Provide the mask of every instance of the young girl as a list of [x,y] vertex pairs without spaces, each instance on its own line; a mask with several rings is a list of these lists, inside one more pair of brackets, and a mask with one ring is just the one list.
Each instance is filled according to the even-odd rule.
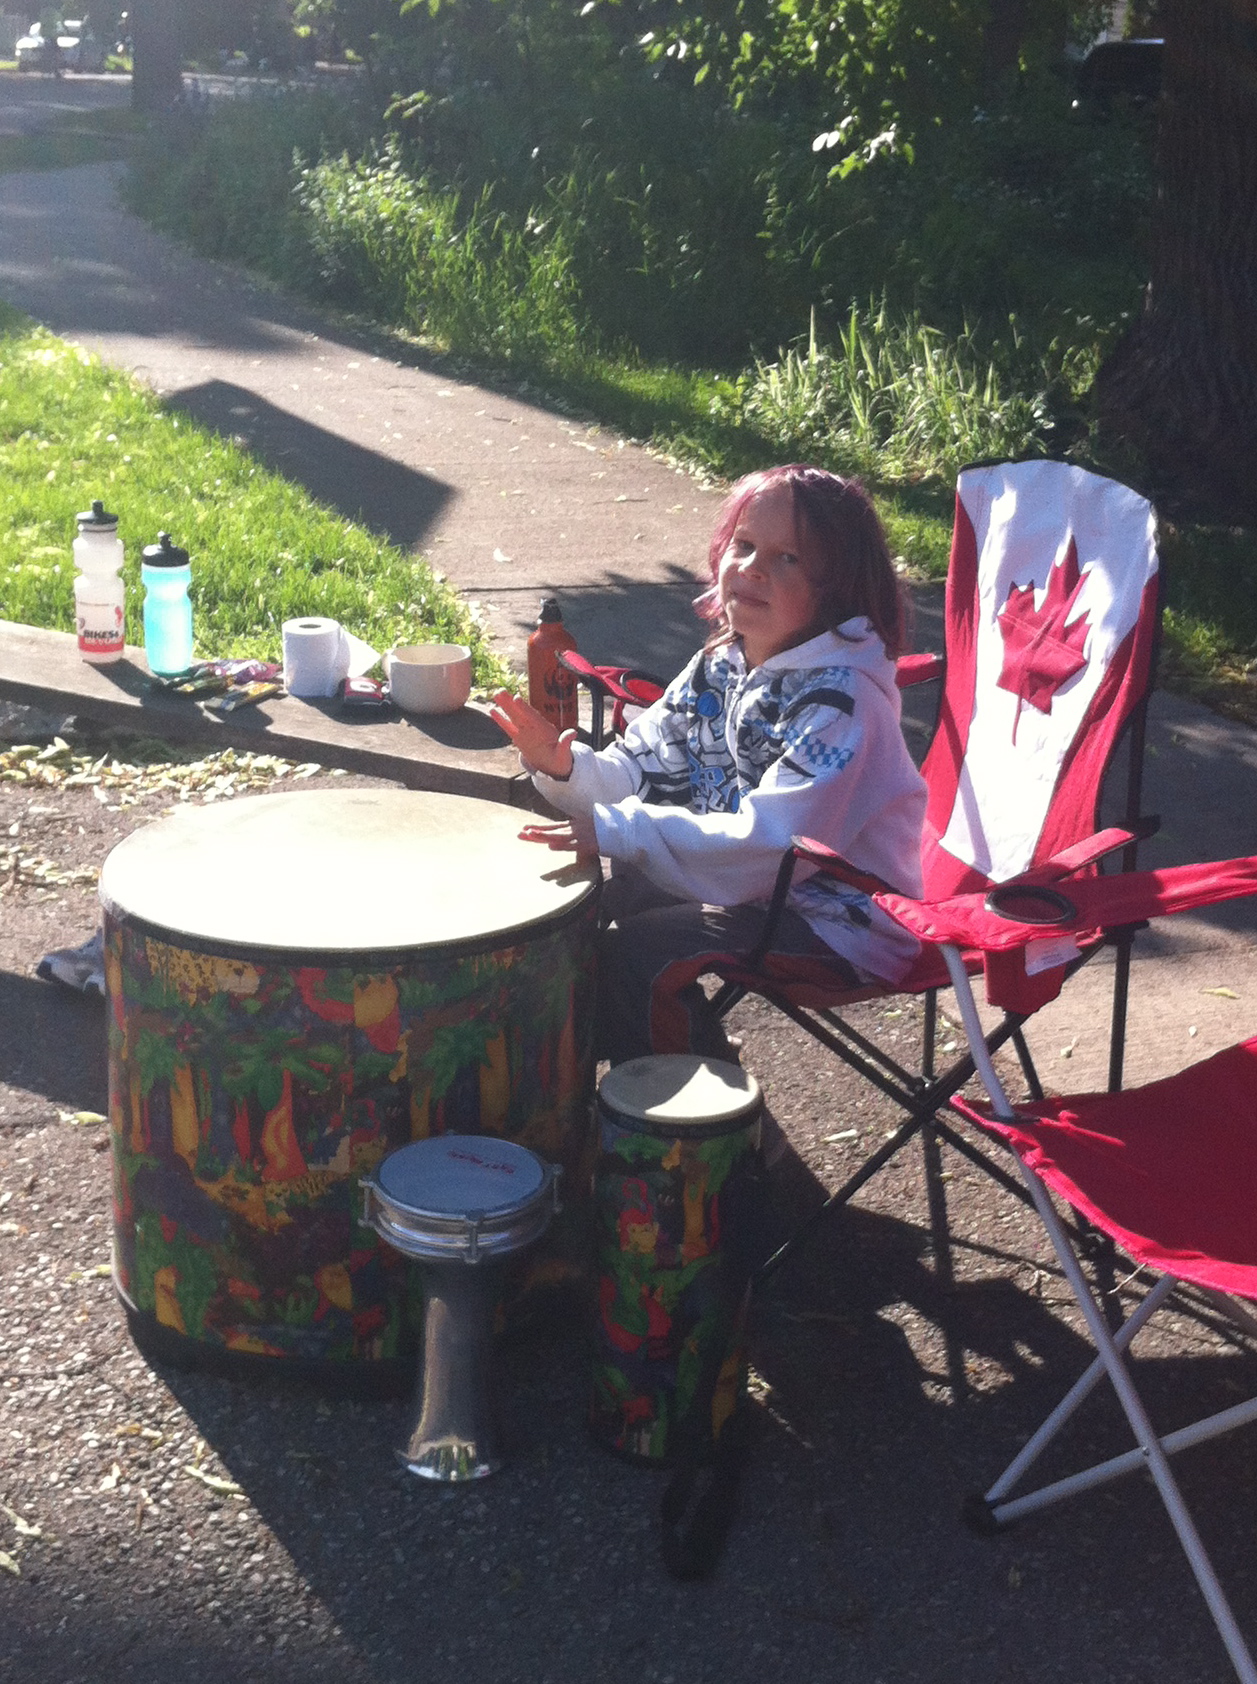
[[[622,740],[596,754],[506,691],[496,695],[493,716],[515,743],[544,798],[571,818],[562,826],[532,826],[523,833],[548,845],[610,858],[599,979],[602,1051],[613,1063],[658,1050],[734,1056],[697,979],[679,992],[666,1031],[651,988],[670,963],[754,948],[782,857],[795,835],[815,838],[907,895],[921,894],[920,845],[926,791],[903,740],[894,665],[903,634],[900,591],[877,514],[860,484],[812,467],[788,465],[748,476],[736,484],[720,510],[708,557],[713,584],[696,605],[715,624],[706,644],[654,705],[630,723]],[[833,975],[854,987],[872,979],[895,983],[915,956],[916,944],[862,893],[800,864],[773,948],[784,955],[825,957]]]

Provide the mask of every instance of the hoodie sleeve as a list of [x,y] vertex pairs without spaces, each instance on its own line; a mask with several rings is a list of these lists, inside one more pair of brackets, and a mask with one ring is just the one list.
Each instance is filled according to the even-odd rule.
[[573,769],[567,780],[557,780],[540,773],[533,773],[534,786],[554,807],[571,816],[591,816],[597,805],[613,805],[637,796],[643,804],[687,804],[691,795],[688,747],[688,717],[684,699],[690,694],[694,662],[667,686],[663,696],[629,723],[621,740],[596,753],[582,744],[573,744]]
[[[887,805],[919,806],[920,779],[908,758],[897,723],[859,686],[856,702],[824,692],[797,709],[787,721],[779,753],[754,789],[744,792],[736,812],[699,814],[687,810],[650,808],[635,795],[613,802],[600,802],[592,809],[601,853],[639,867],[660,889],[690,899],[727,906],[769,897],[782,855],[795,835],[808,835],[824,842],[866,869],[877,870],[884,853],[864,836],[882,823]],[[889,740],[888,723],[894,723],[895,744]]]

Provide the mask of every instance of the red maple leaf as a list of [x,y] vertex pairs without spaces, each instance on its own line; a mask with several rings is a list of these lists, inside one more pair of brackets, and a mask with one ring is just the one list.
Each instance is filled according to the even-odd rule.
[[1082,586],[1075,541],[1071,535],[1064,558],[1052,567],[1042,603],[1036,608],[1034,583],[1021,587],[1014,584],[998,617],[1004,644],[1003,664],[996,684],[1043,713],[1050,713],[1055,692],[1087,664],[1083,650],[1091,626],[1085,613],[1067,625],[1067,619]]

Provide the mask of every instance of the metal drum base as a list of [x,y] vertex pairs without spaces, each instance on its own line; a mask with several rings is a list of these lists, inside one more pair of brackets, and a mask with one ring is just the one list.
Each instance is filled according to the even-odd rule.
[[460,1483],[488,1476],[502,1465],[492,1398],[492,1355],[494,1310],[503,1278],[500,1265],[453,1261],[419,1263],[424,1292],[424,1343],[417,1402],[418,1418],[400,1458],[410,1473],[435,1482]]

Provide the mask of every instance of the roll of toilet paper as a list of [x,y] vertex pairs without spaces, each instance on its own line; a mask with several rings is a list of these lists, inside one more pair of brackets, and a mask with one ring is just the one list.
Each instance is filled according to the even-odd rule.
[[350,633],[335,619],[311,616],[284,622],[282,628],[284,684],[291,695],[309,699],[331,697],[346,677],[363,675],[380,659],[374,649]]

